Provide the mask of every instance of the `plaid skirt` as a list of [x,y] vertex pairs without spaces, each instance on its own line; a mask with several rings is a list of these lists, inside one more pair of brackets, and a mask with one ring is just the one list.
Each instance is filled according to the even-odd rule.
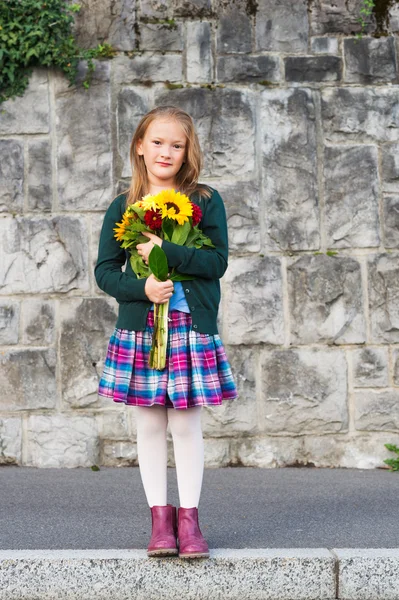
[[212,406],[222,404],[223,400],[237,398],[237,391],[230,366],[220,336],[198,333],[191,329],[191,314],[173,310],[169,312],[168,339],[165,370],[160,371],[149,367],[148,359],[151,346],[154,321],[153,311],[149,311],[145,331],[135,331],[116,328],[110,338],[102,376],[99,383],[98,395],[134,406],[150,406],[158,404],[177,409],[186,409],[193,406],[204,405]]

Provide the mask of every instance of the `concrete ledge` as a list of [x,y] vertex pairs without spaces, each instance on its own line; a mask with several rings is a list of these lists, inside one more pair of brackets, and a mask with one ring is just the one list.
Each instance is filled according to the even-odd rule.
[[399,549],[327,549],[323,548],[295,549],[212,549],[210,558],[187,561],[176,558],[148,558],[144,550],[0,550],[0,600],[7,600],[93,600],[151,600],[188,599],[203,600],[332,600],[337,598],[367,600],[399,600]]

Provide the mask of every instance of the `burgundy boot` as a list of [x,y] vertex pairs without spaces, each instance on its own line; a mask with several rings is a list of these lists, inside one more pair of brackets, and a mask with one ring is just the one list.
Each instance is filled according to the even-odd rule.
[[185,508],[179,507],[178,512],[178,527],[179,549],[179,558],[190,558],[209,557],[209,550],[208,545],[200,530],[198,520],[198,508]]
[[148,556],[170,556],[179,554],[176,541],[176,507],[169,504],[165,506],[155,506],[151,507],[152,525],[152,535],[148,546],[147,553]]

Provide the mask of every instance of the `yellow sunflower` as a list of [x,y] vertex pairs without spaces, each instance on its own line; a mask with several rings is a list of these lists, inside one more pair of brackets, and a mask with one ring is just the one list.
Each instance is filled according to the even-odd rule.
[[144,196],[143,196],[142,200],[137,203],[136,203],[139,207],[146,211],[149,210],[157,210],[159,207],[156,201],[157,195],[146,194],[148,195]]
[[162,210],[162,219],[167,218],[177,221],[177,223],[181,225],[185,223],[192,214],[192,206],[191,202],[187,196],[172,189],[168,190],[163,190],[155,196],[157,205]]
[[117,227],[113,229],[116,233],[114,235],[117,241],[122,241],[127,228],[131,222],[134,218],[134,216],[130,210],[128,209],[123,215],[121,223],[116,223]]

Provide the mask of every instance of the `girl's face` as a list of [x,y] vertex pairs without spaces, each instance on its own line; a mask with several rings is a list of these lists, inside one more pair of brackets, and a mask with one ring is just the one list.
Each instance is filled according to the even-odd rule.
[[185,160],[187,144],[187,139],[183,129],[179,123],[175,120],[156,118],[150,123],[142,140],[139,140],[137,144],[137,151],[139,155],[143,155],[148,175],[150,185],[161,187],[174,187],[175,183],[175,177]]

